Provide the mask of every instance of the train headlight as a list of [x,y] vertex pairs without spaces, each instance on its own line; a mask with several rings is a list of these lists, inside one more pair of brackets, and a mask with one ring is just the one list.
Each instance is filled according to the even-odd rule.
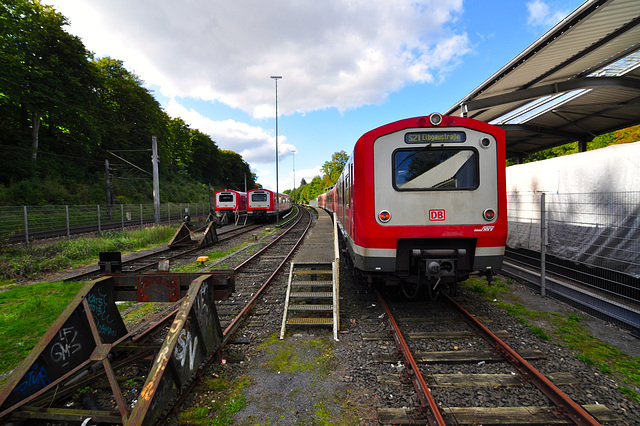
[[431,124],[431,125],[436,126],[440,125],[442,122],[443,118],[441,114],[437,113],[433,113],[429,116],[429,120]]
[[389,212],[385,210],[384,210],[379,213],[379,219],[382,223],[386,223],[390,220],[391,216]]
[[495,215],[495,211],[492,209],[487,209],[483,212],[483,216],[485,220],[490,221],[494,219],[496,214]]

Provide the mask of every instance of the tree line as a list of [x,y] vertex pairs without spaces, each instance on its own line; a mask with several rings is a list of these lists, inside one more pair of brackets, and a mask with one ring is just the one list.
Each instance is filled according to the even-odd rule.
[[0,175],[0,204],[104,203],[106,175],[110,175],[113,194],[116,202],[151,202],[151,138],[157,136],[161,185],[161,201],[190,202],[203,200],[209,186],[244,190],[245,180],[249,189],[257,186],[256,177],[241,156],[233,151],[221,150],[209,136],[188,126],[182,119],[169,117],[140,78],[126,69],[122,61],[108,57],[98,58],[88,51],[80,39],[65,31],[69,20],[53,8],[34,0],[3,0],[0,7],[0,148],[4,154]]
[[322,167],[322,176],[315,176],[309,184],[305,179],[301,179],[300,185],[293,190],[285,190],[284,192],[292,196],[293,199],[300,203],[308,203],[309,201],[317,199],[317,196],[325,192],[327,188],[333,186],[338,179],[349,158],[345,151],[343,150],[333,154],[330,160],[325,162]]

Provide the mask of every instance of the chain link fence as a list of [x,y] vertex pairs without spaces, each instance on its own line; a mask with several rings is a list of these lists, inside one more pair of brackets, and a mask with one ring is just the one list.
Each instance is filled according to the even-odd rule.
[[[34,239],[59,237],[70,237],[75,234],[91,232],[102,232],[112,230],[121,230],[136,226],[141,227],[156,223],[154,204],[121,204],[119,205],[58,205],[36,206],[0,206],[0,238],[5,241],[16,242],[23,242],[27,244]],[[189,215],[192,220],[205,220],[209,213],[209,203],[160,203],[159,223],[169,223],[183,220],[185,215]]]
[[598,291],[635,303],[640,302],[640,192],[613,192],[604,193],[509,193],[507,197],[509,230],[507,244],[507,257],[523,260],[537,267],[571,279],[580,274],[580,281]]

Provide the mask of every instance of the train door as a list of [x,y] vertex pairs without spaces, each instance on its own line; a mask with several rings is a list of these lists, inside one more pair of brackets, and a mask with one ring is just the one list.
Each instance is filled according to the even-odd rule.
[[350,211],[350,221],[349,225],[350,233],[351,237],[355,239],[355,234],[354,236],[355,229],[354,222],[355,224],[355,219],[354,192],[354,188],[353,183],[354,179],[353,162],[349,166],[349,174],[348,185],[349,191],[348,191]]

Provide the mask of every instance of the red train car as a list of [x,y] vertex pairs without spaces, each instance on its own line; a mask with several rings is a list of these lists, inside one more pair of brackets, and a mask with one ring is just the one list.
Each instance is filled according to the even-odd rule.
[[292,205],[291,197],[286,194],[278,194],[278,202],[276,205],[276,193],[266,189],[259,188],[250,190],[247,193],[247,207],[248,215],[256,221],[262,221],[275,219],[277,212],[281,217],[291,209]]
[[218,215],[221,216],[226,213],[231,214],[235,213],[239,214],[243,214],[247,212],[247,200],[246,193],[232,190],[221,190],[214,193],[215,204],[215,210]]
[[372,130],[360,137],[336,185],[318,198],[318,205],[335,213],[352,262],[370,281],[401,286],[407,295],[416,295],[424,289],[434,298],[440,290],[449,287],[453,293],[457,282],[466,279],[474,270],[490,276],[502,267],[507,230],[505,167],[505,135],[502,129],[477,120],[435,114],[401,120]]

